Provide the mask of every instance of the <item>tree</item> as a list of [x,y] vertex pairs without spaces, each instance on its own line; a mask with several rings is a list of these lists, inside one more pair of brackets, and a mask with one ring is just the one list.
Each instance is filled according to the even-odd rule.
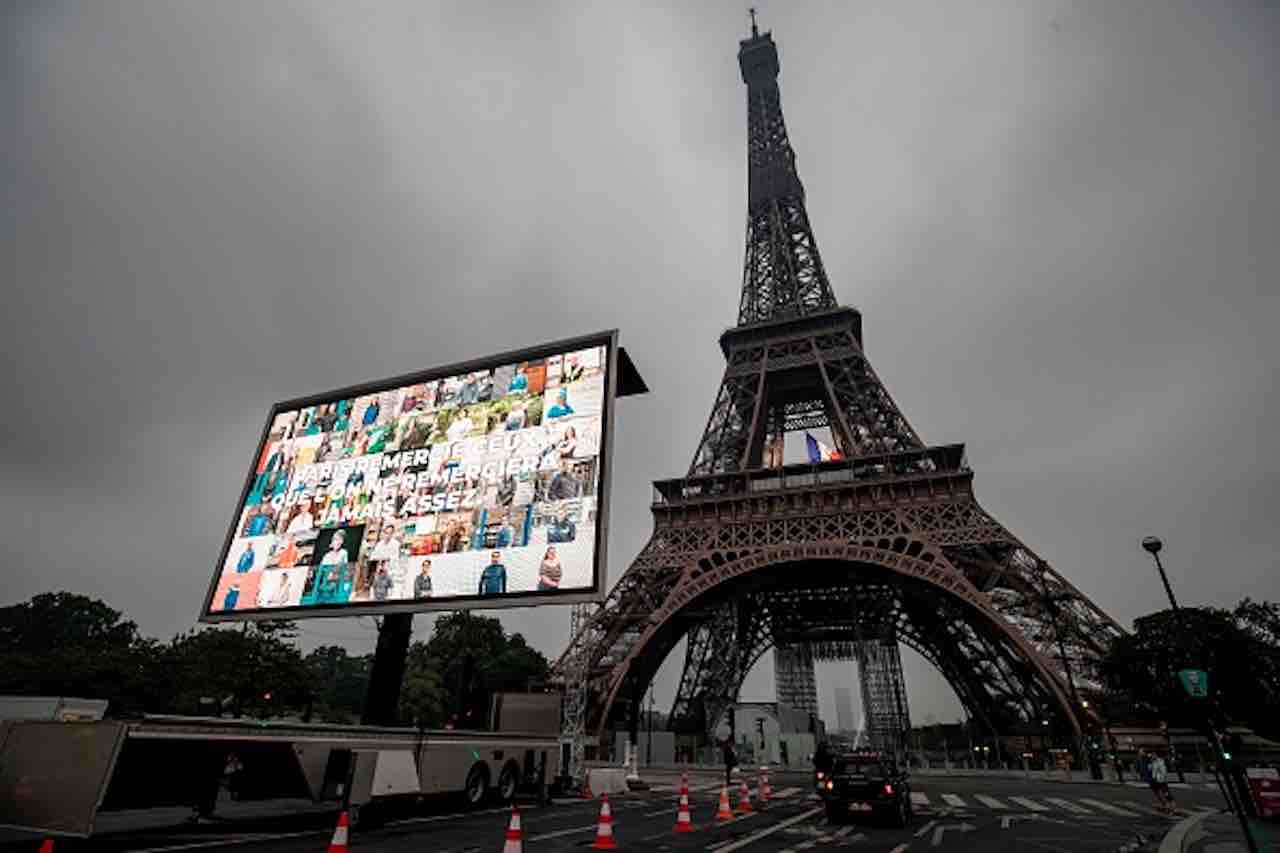
[[108,712],[115,715],[167,709],[171,699],[171,686],[164,646],[139,636],[135,622],[124,620],[121,613],[99,600],[67,592],[39,594],[27,602],[0,608],[0,648],[6,650],[0,658],[0,692],[24,695],[73,696],[108,700]]
[[1108,717],[1185,725],[1199,724],[1213,704],[1188,697],[1176,677],[1179,670],[1190,668],[1208,671],[1211,698],[1229,720],[1245,722],[1261,733],[1276,732],[1277,702],[1280,650],[1274,643],[1277,607],[1246,601],[1234,612],[1210,608],[1183,608],[1176,614],[1167,609],[1136,620],[1134,633],[1115,640],[1101,668],[1108,687]]
[[487,716],[489,695],[496,690],[526,690],[533,682],[545,679],[549,668],[545,656],[528,646],[521,634],[507,636],[497,619],[460,612],[437,619],[431,639],[425,645],[424,653],[439,676],[447,694],[449,715],[459,727],[483,727]]
[[441,727],[444,723],[449,697],[435,663],[428,652],[426,644],[419,642],[410,646],[400,698],[400,715],[401,719],[421,729]]
[[316,649],[306,657],[305,661],[314,709],[314,715],[324,722],[353,723],[359,720],[363,705],[372,663],[372,655],[351,657],[342,646],[324,646]]
[[1237,624],[1250,642],[1244,653],[1250,659],[1255,680],[1253,701],[1249,707],[1245,718],[1257,733],[1274,740],[1280,740],[1280,604],[1269,602],[1255,602],[1246,597],[1237,606],[1234,613]]
[[177,707],[182,712],[195,713],[201,710],[204,700],[210,699],[233,715],[273,716],[306,706],[309,697],[310,681],[300,653],[292,644],[294,626],[290,623],[257,622],[238,628],[210,628],[190,632],[176,637],[172,645],[173,663],[178,676]]

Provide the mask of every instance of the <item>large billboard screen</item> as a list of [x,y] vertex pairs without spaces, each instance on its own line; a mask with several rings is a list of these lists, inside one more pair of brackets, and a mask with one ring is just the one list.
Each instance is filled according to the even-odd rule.
[[200,618],[204,621],[511,606],[599,599],[602,591],[608,453],[617,353],[615,333],[609,332],[273,406],[254,458]]

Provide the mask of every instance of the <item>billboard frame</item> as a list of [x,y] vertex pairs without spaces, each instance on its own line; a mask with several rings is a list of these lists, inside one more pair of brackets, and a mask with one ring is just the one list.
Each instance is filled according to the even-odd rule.
[[[197,621],[203,623],[292,620],[306,618],[373,616],[401,613],[502,609],[557,604],[599,603],[605,598],[607,575],[607,540],[611,487],[614,414],[618,377],[621,370],[617,328],[473,359],[274,403],[271,407],[251,461]],[[599,487],[597,497],[592,586],[557,592],[511,592],[498,596],[471,595],[397,602],[360,602],[214,612],[210,609],[255,476],[257,465],[277,416],[285,412],[436,380],[465,373],[584,349],[599,345],[606,349],[599,463]]]

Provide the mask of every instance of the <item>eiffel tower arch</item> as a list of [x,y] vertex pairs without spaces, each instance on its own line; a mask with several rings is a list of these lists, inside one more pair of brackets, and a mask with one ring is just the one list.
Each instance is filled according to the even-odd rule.
[[[686,476],[654,483],[652,537],[600,606],[579,615],[569,647],[554,668],[571,695],[568,733],[602,738],[609,724],[636,720],[636,706],[658,668],[682,639],[686,641],[684,668],[672,710],[672,727],[707,733],[735,699],[750,668],[769,649],[777,649],[779,691],[805,704],[813,700],[813,660],[858,661],[868,726],[886,746],[908,727],[898,645],[914,649],[943,674],[972,718],[994,733],[1010,734],[1047,724],[1060,737],[1078,737],[1088,716],[1082,698],[1099,688],[1098,663],[1121,627],[978,504],[963,444],[926,445],[875,373],[863,348],[861,313],[837,302],[820,257],[781,110],[777,46],[753,24],[751,37],[740,43],[739,64],[747,90],[749,195],[744,273],[737,325],[719,337],[725,365],[721,386]],[[829,428],[838,452],[819,464],[785,465],[780,451],[785,433]]]

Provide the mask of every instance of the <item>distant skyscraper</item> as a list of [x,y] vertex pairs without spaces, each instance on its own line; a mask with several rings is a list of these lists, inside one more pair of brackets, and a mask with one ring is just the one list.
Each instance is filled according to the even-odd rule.
[[854,715],[854,708],[851,689],[844,687],[837,687],[834,691],[835,706],[837,721],[836,730],[842,732],[853,732],[856,728],[856,721]]

